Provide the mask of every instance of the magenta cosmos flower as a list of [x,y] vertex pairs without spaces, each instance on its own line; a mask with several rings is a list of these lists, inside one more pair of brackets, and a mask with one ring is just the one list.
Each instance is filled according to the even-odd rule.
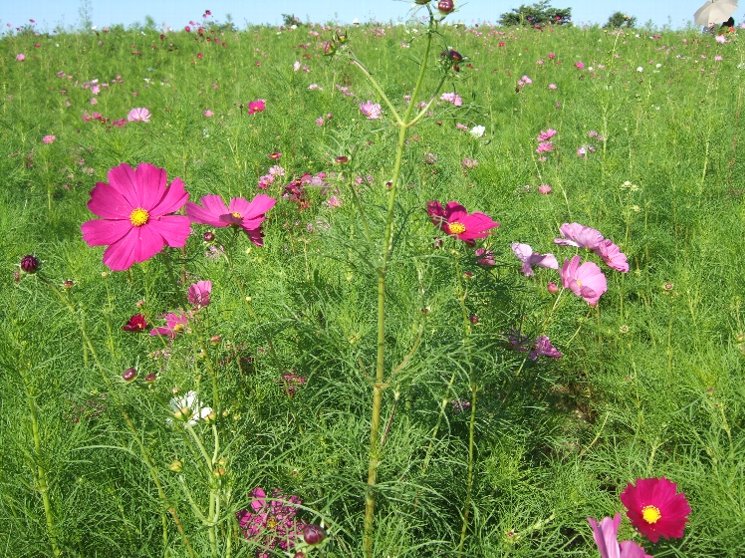
[[[260,487],[255,487],[251,493],[252,498],[249,508],[238,511],[236,515],[242,534],[246,539],[256,541],[268,549],[278,549],[291,553],[296,543],[302,538],[305,523],[295,517],[302,502],[298,496],[292,495],[287,497],[278,489],[273,490],[271,497],[267,497],[266,492]],[[269,552],[262,552],[259,556],[269,557]]]
[[248,115],[252,115],[259,112],[263,112],[266,108],[266,99],[258,99],[248,103]]
[[473,244],[475,239],[487,237],[491,229],[501,226],[484,213],[476,212],[469,214],[465,208],[456,201],[450,201],[444,208],[439,201],[432,201],[428,203],[427,211],[433,223],[441,228],[445,233],[458,238],[469,244]]
[[135,263],[143,262],[161,251],[164,246],[183,247],[190,232],[189,217],[174,214],[188,201],[188,195],[181,180],[175,177],[168,187],[166,170],[142,162],[135,170],[125,163],[111,169],[108,174],[109,183],[100,182],[92,189],[88,209],[101,218],[87,221],[81,225],[82,237],[89,246],[108,246],[103,255],[103,263],[115,271],[127,270]]
[[618,530],[621,519],[621,514],[617,513],[613,518],[608,517],[604,518],[599,522],[593,518],[588,517],[587,519],[593,532],[593,537],[598,548],[601,558],[652,558],[636,542],[628,540],[619,543],[617,539],[618,535]]
[[178,311],[177,313],[167,313],[164,317],[166,322],[166,326],[151,329],[149,333],[152,336],[168,336],[171,340],[175,338],[177,334],[184,332],[188,323],[188,315],[182,311]]
[[677,493],[677,485],[664,477],[637,479],[635,485],[630,482],[619,497],[626,508],[628,517],[641,534],[654,543],[658,542],[660,537],[669,538],[679,538],[683,537],[688,515],[692,512],[684,493]]
[[265,213],[271,209],[276,203],[275,199],[260,193],[249,202],[243,198],[232,198],[228,207],[219,195],[208,195],[201,198],[202,207],[190,201],[186,206],[186,212],[189,218],[194,222],[205,224],[221,228],[233,225],[242,228],[256,246],[263,246],[263,235],[260,227],[265,219]]
[[600,297],[607,291],[607,282],[605,276],[598,266],[592,262],[585,262],[580,265],[580,257],[576,255],[570,260],[565,260],[560,272],[562,280],[563,286],[570,289],[574,294],[584,299],[588,304],[592,306],[596,305]]

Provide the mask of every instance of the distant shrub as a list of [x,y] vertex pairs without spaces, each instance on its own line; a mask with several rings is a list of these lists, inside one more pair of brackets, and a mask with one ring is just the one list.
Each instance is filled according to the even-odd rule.
[[617,11],[611,15],[606,23],[603,27],[607,29],[630,28],[635,27],[636,22],[636,18],[623,13]]
[[303,24],[301,20],[293,14],[282,14],[283,24],[286,28],[294,25],[296,26],[300,26]]
[[518,8],[513,9],[512,12],[503,13],[500,18],[500,24],[504,26],[509,26],[528,25],[533,26],[556,25],[566,25],[571,24],[571,8],[560,9],[551,7],[549,0],[543,0],[531,5],[522,5]]

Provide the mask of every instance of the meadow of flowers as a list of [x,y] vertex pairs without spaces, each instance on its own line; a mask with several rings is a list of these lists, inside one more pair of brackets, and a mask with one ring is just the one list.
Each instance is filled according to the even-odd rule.
[[745,557],[745,315],[743,308],[745,201],[742,110],[745,99],[745,48],[739,31],[719,37],[686,31],[471,27],[446,25],[453,1],[415,0],[407,25],[253,27],[235,31],[208,10],[176,31],[144,26],[44,35],[30,22],[0,38],[3,139],[0,143],[0,257],[2,262],[0,372],[0,542],[5,556],[317,557]]

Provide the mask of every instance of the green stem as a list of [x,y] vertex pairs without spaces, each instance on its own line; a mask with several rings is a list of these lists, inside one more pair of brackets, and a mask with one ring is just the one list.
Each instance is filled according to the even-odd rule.
[[38,408],[33,394],[27,380],[25,373],[21,372],[21,376],[23,381],[31,420],[32,434],[34,446],[34,457],[35,465],[34,475],[37,488],[42,500],[45,516],[47,532],[53,556],[57,557],[63,554],[57,542],[56,531],[49,492],[49,486],[47,478],[47,472],[42,463],[41,446],[41,438],[38,417]]
[[464,546],[468,530],[473,482],[474,444],[476,410],[477,394],[477,388],[473,383],[471,386],[471,413],[469,427],[469,444],[467,474],[467,490],[464,504],[463,519],[460,540],[457,553],[460,554]]
[[435,21],[430,17],[430,29],[427,36],[426,48],[415,87],[403,120],[399,116],[383,91],[367,70],[356,60],[352,61],[368,78],[389,107],[396,120],[399,130],[391,187],[388,193],[388,200],[380,266],[377,271],[377,328],[376,351],[376,370],[371,413],[370,437],[367,486],[365,498],[365,507],[363,541],[364,555],[368,558],[373,557],[373,535],[375,504],[375,489],[377,481],[377,474],[381,459],[381,448],[379,435],[383,392],[385,386],[385,292],[388,267],[392,251],[393,227],[396,200],[409,122],[424,79],[432,43],[432,27]]

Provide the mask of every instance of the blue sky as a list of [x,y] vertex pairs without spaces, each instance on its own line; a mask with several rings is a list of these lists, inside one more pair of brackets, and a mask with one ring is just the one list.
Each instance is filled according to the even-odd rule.
[[[18,1],[4,0],[0,9],[0,21],[4,28],[9,23],[15,26],[23,25],[32,17],[42,30],[50,30],[59,25],[70,27],[79,24],[81,6],[88,4],[94,25],[99,27],[119,23],[127,25],[137,22],[143,22],[146,15],[150,15],[158,24],[165,24],[173,28],[183,27],[191,20],[200,20],[204,10],[210,9],[217,21],[225,21],[227,14],[231,14],[236,25],[242,27],[249,23],[279,24],[283,13],[294,14],[304,20],[325,22],[333,20],[343,24],[351,23],[352,19],[386,21],[403,18],[412,4],[411,0],[157,0],[22,0]],[[552,0],[552,6],[562,8],[571,7],[574,23],[604,23],[612,12],[620,11],[636,17],[640,24],[651,20],[655,26],[669,25],[675,28],[683,27],[692,21],[694,12],[704,0]],[[455,0],[458,11],[453,20],[470,24],[478,22],[495,22],[500,14],[523,4],[531,4],[536,0]],[[744,8],[734,14],[738,24],[742,21]]]

